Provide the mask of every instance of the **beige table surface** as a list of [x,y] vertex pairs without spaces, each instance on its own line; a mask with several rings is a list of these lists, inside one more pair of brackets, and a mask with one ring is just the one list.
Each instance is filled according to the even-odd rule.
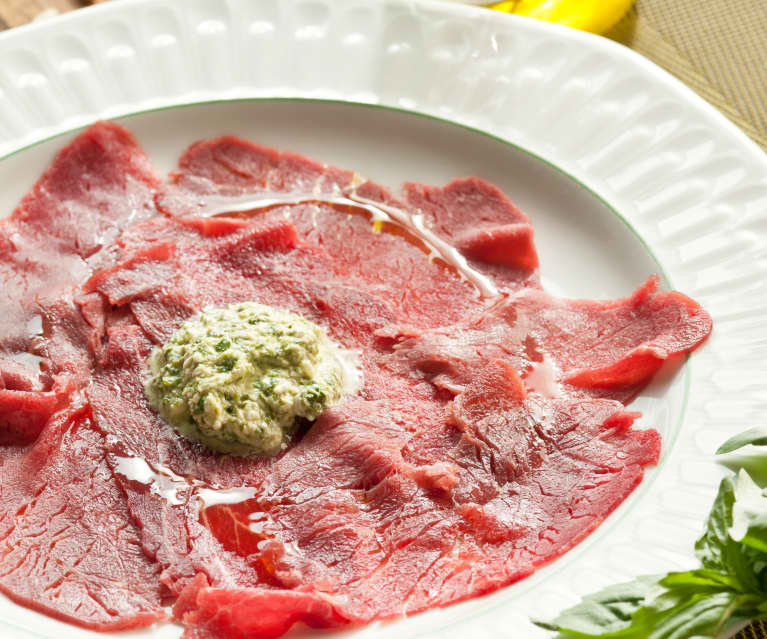
[[606,35],[639,52],[670,72],[701,95],[737,124],[767,152],[767,0],[638,0],[635,10]]
[[[605,35],[641,53],[671,73],[720,110],[767,152],[767,0],[638,0],[629,15]],[[25,24],[46,10],[67,11],[105,0],[0,0],[0,30]],[[757,623],[739,633],[735,639],[767,639],[767,623]]]

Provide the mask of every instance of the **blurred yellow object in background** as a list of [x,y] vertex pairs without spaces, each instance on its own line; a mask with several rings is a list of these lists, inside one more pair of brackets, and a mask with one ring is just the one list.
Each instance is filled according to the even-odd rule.
[[504,12],[517,14],[552,22],[595,33],[603,33],[616,24],[630,9],[634,0],[507,0],[485,5],[489,8]]

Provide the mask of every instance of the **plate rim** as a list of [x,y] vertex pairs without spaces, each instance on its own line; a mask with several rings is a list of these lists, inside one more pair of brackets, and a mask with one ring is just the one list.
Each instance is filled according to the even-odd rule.
[[[706,116],[713,118],[733,136],[732,141],[738,143],[754,155],[753,159],[767,167],[767,154],[746,133],[719,110],[692,89],[659,65],[625,45],[604,36],[525,16],[492,10],[476,5],[464,4],[459,0],[371,0],[382,5],[420,5],[450,15],[464,16],[471,19],[490,14],[493,20],[507,21],[511,24],[517,23],[533,30],[583,42],[588,46],[604,47],[662,81],[667,86],[680,93],[685,100],[691,102]],[[0,48],[18,40],[29,38],[37,33],[70,23],[84,22],[103,14],[129,12],[128,7],[149,7],[154,0],[122,0],[115,2],[93,4],[60,14],[32,21],[0,32]],[[19,150],[36,142],[25,143],[19,136],[15,143],[20,144]],[[166,104],[170,107],[196,103],[183,101]],[[127,112],[119,115],[110,115],[110,119],[132,114]],[[6,150],[0,145],[1,157],[6,157]],[[12,139],[1,144],[15,144]],[[88,124],[81,124],[71,128],[78,128]]]

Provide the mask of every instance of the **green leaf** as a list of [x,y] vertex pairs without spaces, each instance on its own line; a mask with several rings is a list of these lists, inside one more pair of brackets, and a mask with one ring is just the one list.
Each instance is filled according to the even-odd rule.
[[736,435],[730,438],[717,449],[716,454],[723,454],[731,452],[750,444],[760,446],[767,445],[767,425],[763,426],[758,426]]
[[564,611],[560,615],[550,622],[535,620],[536,625],[549,630],[564,632],[574,637],[635,638],[646,636],[646,628],[641,629],[641,633],[631,627],[631,617],[643,604],[647,598],[661,591],[657,583],[659,576],[653,577],[641,577],[634,581],[615,585],[583,598],[582,602]]
[[685,639],[695,636],[717,636],[738,607],[738,594],[730,591],[715,593],[693,593],[689,591],[683,597],[672,591],[666,595],[677,603],[674,606],[656,611],[649,607],[647,612],[648,618],[653,620],[652,630],[647,639]]
[[670,573],[659,581],[660,584],[670,590],[674,590],[680,592],[686,589],[692,590],[696,592],[719,591],[727,589],[737,590],[740,585],[739,581],[732,576],[715,570],[699,569],[685,572],[674,572]]
[[726,561],[723,555],[729,540],[728,530],[732,523],[731,512],[735,501],[734,484],[731,477],[726,477],[720,483],[719,489],[706,522],[706,526],[703,534],[696,542],[695,547],[696,555],[705,568],[726,571]]
[[583,602],[563,612],[552,622],[536,622],[540,627],[559,632],[564,636],[585,639],[685,639],[695,636],[716,636],[736,612],[741,603],[746,604],[750,612],[754,612],[753,597],[743,596],[730,589],[722,590],[720,583],[726,575],[710,574],[706,571],[691,571],[687,573],[673,573],[659,582],[673,587],[660,588],[654,578],[644,577],[636,581],[609,588],[585,598]]
[[767,553],[767,497],[764,492],[743,469],[739,471],[734,489],[735,501],[732,510],[732,521],[728,530],[730,538],[762,553]]
[[725,573],[738,580],[740,590],[755,590],[760,588],[760,579],[756,573],[754,552],[731,538],[729,531],[733,523],[733,510],[736,501],[734,477],[726,477],[720,483],[719,490],[706,522],[706,527],[703,534],[697,541],[695,546],[696,554],[705,569],[713,570]]

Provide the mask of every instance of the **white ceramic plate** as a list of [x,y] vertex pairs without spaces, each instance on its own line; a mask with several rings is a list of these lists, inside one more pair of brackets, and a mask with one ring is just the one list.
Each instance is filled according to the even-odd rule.
[[[672,366],[634,404],[664,437],[663,459],[635,492],[586,542],[532,577],[492,595],[411,618],[342,633],[359,637],[515,637],[547,637],[528,622],[529,615],[547,617],[599,587],[640,574],[688,567],[694,563],[692,548],[721,474],[711,454],[726,437],[751,425],[767,407],[767,278],[767,157],[732,124],[668,75],[625,48],[604,39],[537,22],[446,3],[349,0],[121,0],[0,35],[0,212],[7,215],[75,129],[101,118],[121,118],[162,169],[171,169],[182,148],[198,138],[230,132],[355,170],[392,187],[406,179],[440,184],[460,175],[475,174],[499,184],[534,221],[546,288],[564,296],[605,298],[626,295],[652,272],[662,272],[669,284],[699,300],[715,317],[715,335],[684,367]],[[77,639],[105,637],[54,621],[0,599],[0,638]],[[179,636],[179,627],[169,625],[119,636],[162,639]]]

